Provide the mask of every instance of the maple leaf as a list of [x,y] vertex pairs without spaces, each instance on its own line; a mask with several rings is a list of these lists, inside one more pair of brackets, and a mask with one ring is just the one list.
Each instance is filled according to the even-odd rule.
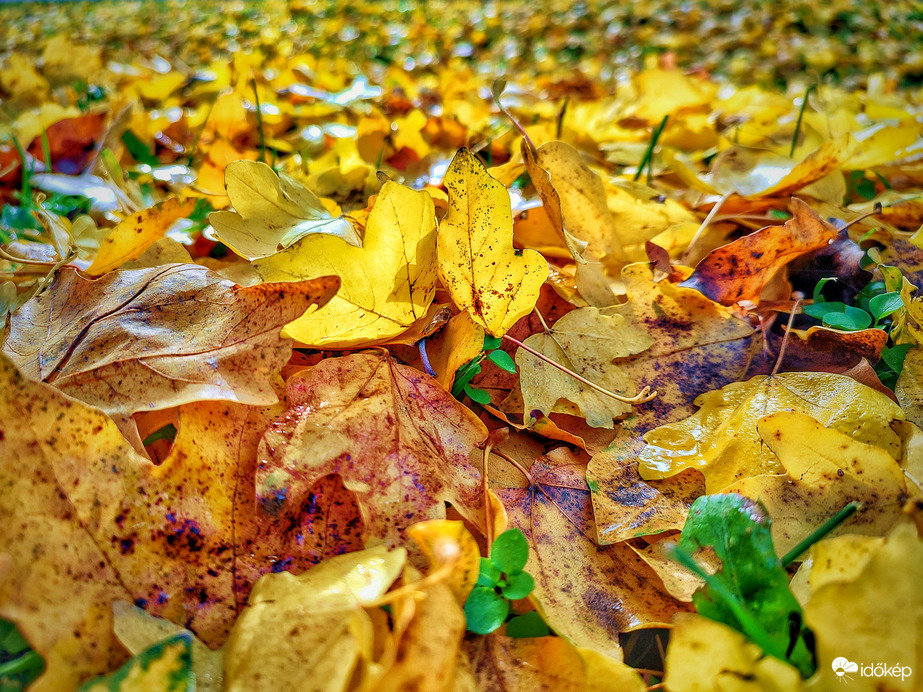
[[285,410],[280,404],[262,410],[226,402],[202,402],[180,408],[179,432],[170,455],[159,467],[136,455],[105,414],[66,397],[52,387],[25,379],[3,358],[0,406],[5,421],[23,420],[25,425],[5,426],[0,444],[0,478],[7,491],[0,496],[0,551],[10,557],[0,589],[0,615],[16,622],[46,663],[46,671],[35,689],[69,690],[85,675],[105,673],[117,665],[123,653],[112,637],[110,603],[120,599],[143,604],[150,612],[184,624],[212,647],[222,643],[253,581],[262,573],[284,566],[301,570],[330,554],[361,547],[348,533],[358,516],[338,527],[330,518],[337,511],[329,494],[311,495],[312,505],[297,514],[304,534],[297,542],[289,525],[280,531],[254,499],[253,483],[258,439],[268,423]]
[[808,415],[785,410],[759,419],[757,428],[761,439],[778,459],[786,475],[757,475],[731,484],[726,490],[762,501],[773,520],[773,541],[779,556],[785,555],[816,527],[829,518],[833,508],[842,507],[853,501],[859,502],[860,508],[843,530],[853,533],[884,535],[900,517],[907,489],[900,465],[884,448],[857,441],[843,432],[824,427]]
[[277,399],[269,379],[289,358],[291,346],[278,335],[283,325],[313,305],[324,305],[339,287],[336,277],[325,277],[300,283],[265,284],[243,289],[200,266],[175,264],[148,269],[114,272],[92,282],[68,267],[60,271],[50,288],[21,307],[10,319],[10,333],[2,350],[26,376],[53,384],[60,390],[118,417],[208,398],[267,405]]
[[253,161],[234,161],[225,168],[225,185],[229,199],[235,211],[218,211],[209,215],[209,220],[215,230],[215,236],[238,254],[250,260],[267,257],[289,247],[309,233],[324,233],[339,237],[351,245],[360,246],[360,241],[352,225],[341,216],[336,217],[325,207],[320,199],[296,180],[283,173],[278,175],[265,163]]
[[695,401],[701,410],[685,420],[660,427],[644,435],[647,445],[639,455],[639,471],[645,479],[670,477],[686,468],[698,468],[706,476],[706,492],[719,492],[738,479],[763,474],[778,474],[784,471],[777,458],[760,438],[757,423],[762,417],[785,410],[792,410],[807,414],[823,424],[848,435],[855,440],[881,447],[896,459],[900,457],[901,440],[890,426],[893,421],[905,419],[902,410],[888,397],[845,376],[829,373],[783,373],[772,377],[756,376],[746,382],[734,383],[719,390],[700,395]]
[[360,354],[324,360],[309,371],[292,376],[288,382],[288,411],[269,427],[261,444],[257,488],[258,501],[284,517],[300,505],[316,480],[332,472],[342,475],[345,486],[356,494],[364,519],[364,534],[368,542],[400,544],[404,530],[416,521],[445,518],[445,500],[473,523],[483,524],[479,470],[468,462],[469,453],[487,436],[484,427],[471,411],[457,402],[429,376],[395,362],[384,354]]
[[540,288],[548,273],[547,262],[536,251],[524,250],[521,255],[512,249],[512,221],[509,197],[505,188],[488,174],[482,165],[467,148],[458,151],[446,173],[444,183],[449,192],[449,210],[441,223],[438,238],[438,258],[439,276],[456,305],[493,336],[500,337],[521,318],[533,309]]
[[253,264],[264,281],[291,281],[328,274],[338,274],[341,280],[340,292],[322,309],[303,315],[286,326],[284,334],[306,344],[327,347],[356,347],[386,341],[404,333],[418,320],[424,318],[435,293],[436,277],[436,221],[432,199],[426,191],[417,192],[393,182],[385,182],[369,215],[363,246],[356,247],[333,235],[315,233],[307,236],[288,249]]

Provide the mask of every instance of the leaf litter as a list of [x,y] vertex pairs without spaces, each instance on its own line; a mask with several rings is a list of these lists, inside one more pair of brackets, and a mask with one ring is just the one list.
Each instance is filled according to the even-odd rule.
[[[112,22],[101,3],[82,38],[66,35],[70,5],[47,22],[47,37],[13,14],[0,76],[6,118],[0,125],[0,228],[3,319],[0,460],[0,618],[23,642],[3,651],[3,666],[31,689],[289,689],[294,678],[323,690],[420,689],[714,689],[731,675],[748,689],[818,689],[837,678],[837,662],[870,656],[921,669],[915,642],[922,606],[911,582],[920,553],[921,441],[920,177],[918,62],[869,60],[868,36],[839,32],[842,42],[794,43],[807,24],[859,27],[868,20],[861,7],[835,16],[813,10],[799,20],[738,18],[739,31],[712,35],[697,10],[682,16],[645,2],[627,38],[655,46],[663,22],[677,39],[638,65],[589,51],[621,8],[596,23],[584,6],[554,12],[562,27],[585,26],[579,49],[563,48],[524,14],[513,31],[500,14],[483,16],[473,35],[454,7],[439,7],[434,21],[362,5],[350,22],[328,13],[299,35],[282,29],[306,18],[306,4],[273,2],[258,10],[237,2],[191,26],[175,52],[136,52],[116,40],[146,23],[162,41],[183,7]],[[524,553],[484,582],[479,573],[497,536],[522,536]],[[491,635],[473,632],[474,591],[505,607]],[[778,56],[755,66],[746,50],[724,65],[737,87],[713,69],[731,40]],[[532,65],[510,57],[504,36],[557,54]],[[650,631],[668,635],[650,664],[629,646]],[[423,61],[439,21],[455,55]],[[381,43],[380,23],[413,27],[398,44]],[[835,77],[805,82],[805,68],[835,68]],[[824,526],[851,502],[859,509],[840,526]],[[721,589],[734,591],[744,608],[721,606]],[[752,542],[746,551],[727,549],[739,534]],[[309,48],[325,31],[343,40]],[[669,556],[686,549],[693,572]],[[766,84],[782,74],[789,90]]]

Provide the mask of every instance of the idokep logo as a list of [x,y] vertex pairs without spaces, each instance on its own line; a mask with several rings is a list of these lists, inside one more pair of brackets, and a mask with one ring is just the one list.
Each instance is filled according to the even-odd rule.
[[857,674],[861,677],[872,678],[888,677],[899,678],[903,681],[912,675],[912,670],[910,666],[903,666],[899,664],[892,665],[882,662],[867,664],[861,664],[850,661],[844,657],[837,657],[831,664],[839,682],[846,682],[850,680]]

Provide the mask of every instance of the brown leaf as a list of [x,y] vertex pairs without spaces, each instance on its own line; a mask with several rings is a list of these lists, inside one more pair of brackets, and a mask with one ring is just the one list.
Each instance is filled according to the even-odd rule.
[[266,284],[243,288],[198,265],[173,264],[155,268],[114,272],[96,280],[87,280],[70,268],[63,269],[48,289],[15,312],[10,319],[10,334],[3,350],[27,377],[47,382],[64,392],[116,416],[203,400],[226,400],[258,405],[273,403],[277,399],[269,380],[288,360],[292,343],[279,337],[280,328],[313,305],[324,305],[335,293],[339,284],[336,276],[295,283]]
[[793,218],[780,226],[768,226],[713,251],[700,262],[691,276],[679,285],[696,289],[713,300],[724,305],[733,305],[741,301],[757,302],[764,287],[779,269],[796,257],[823,247],[837,237],[837,230],[833,225],[823,220],[801,200],[794,198],[792,202]]
[[636,671],[620,662],[591,651],[577,649],[562,638],[550,637],[519,639],[493,634],[488,636],[473,638],[467,642],[467,651],[479,690],[501,690],[511,692],[644,692],[646,686]]
[[577,646],[590,648],[607,655],[619,658],[618,633],[669,621],[676,612],[687,609],[668,594],[653,571],[625,544],[601,547],[597,545],[590,489],[585,480],[585,466],[568,460],[562,465],[552,452],[535,461],[529,470],[530,484],[524,488],[499,489],[495,491],[507,510],[509,525],[522,530],[531,545],[527,571],[534,576],[536,585],[533,597],[552,628]]
[[468,462],[468,455],[486,436],[485,428],[469,409],[462,406],[429,376],[395,362],[383,354],[360,354],[326,359],[307,372],[295,374],[288,382],[289,411],[272,423],[260,446],[257,500],[279,516],[291,517],[292,509],[300,507],[315,480],[330,473],[340,473],[347,488],[357,494],[365,524],[366,541],[399,544],[405,528],[418,521],[445,518],[444,501],[448,501],[468,519],[483,525],[480,471]]
[[882,329],[873,328],[857,331],[848,332],[817,326],[804,330],[791,330],[791,333],[803,342],[806,348],[827,353],[848,351],[854,353],[859,358],[865,358],[873,362],[877,362],[888,340],[888,333]]
[[[91,113],[72,118],[66,118],[49,126],[46,131],[52,172],[77,175],[85,170],[94,156],[97,143],[103,136],[107,117],[105,113]],[[28,151],[34,157],[44,162],[44,145],[41,137],[37,137],[31,144]]]

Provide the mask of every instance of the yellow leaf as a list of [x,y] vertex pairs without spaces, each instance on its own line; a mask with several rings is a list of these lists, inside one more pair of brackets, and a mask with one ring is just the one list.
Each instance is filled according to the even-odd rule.
[[196,201],[191,199],[181,202],[174,196],[152,207],[133,214],[119,223],[102,242],[95,258],[85,273],[91,276],[99,276],[119,268],[124,262],[136,259],[162,237],[176,220],[186,217],[195,209]]
[[760,419],[757,425],[760,437],[784,467],[785,475],[768,476],[764,475],[743,479],[727,488],[727,492],[735,492],[763,502],[772,518],[773,542],[778,555],[784,555],[813,530],[850,501],[859,501],[863,506],[840,531],[883,536],[901,516],[901,508],[906,495],[906,486],[898,461],[881,447],[860,442],[837,430],[826,428],[808,415],[785,410]]
[[[840,578],[826,581],[813,592],[804,610],[805,624],[814,631],[817,644],[818,671],[810,682],[812,689],[836,689],[835,681],[847,680],[850,690],[875,691],[882,690],[920,690],[918,679],[923,666],[923,652],[919,644],[923,635],[923,591],[919,587],[919,576],[923,571],[923,546],[912,521],[895,527],[882,545],[870,552],[868,545],[858,545],[859,555],[852,558],[845,549],[838,554],[828,554],[828,561],[862,564],[857,573],[855,567],[847,567]],[[859,668],[839,677],[834,669],[834,661],[841,658],[857,664]],[[883,675],[876,665],[902,668],[897,674]]]
[[[523,343],[596,384],[613,392],[630,397],[636,392],[636,384],[613,361],[642,352],[652,345],[653,341],[648,334],[634,325],[623,315],[603,315],[597,308],[587,307],[571,311],[555,322],[553,327],[546,332],[532,335]],[[550,412],[565,413],[585,417],[589,426],[611,428],[614,420],[628,413],[633,406],[601,393],[522,349],[517,349],[515,359],[520,371],[520,386],[522,391],[524,419],[537,418],[536,410],[547,416]]]
[[458,151],[446,174],[444,182],[449,192],[449,207],[447,215],[440,225],[438,240],[439,275],[455,304],[493,336],[500,337],[517,321],[533,309],[541,286],[548,274],[547,263],[539,253],[528,249],[519,254],[512,248],[512,220],[510,200],[507,190],[488,174],[482,165],[467,148]]
[[307,313],[286,326],[283,334],[309,345],[336,348],[360,347],[389,340],[408,330],[417,320],[425,317],[435,292],[436,276],[435,262],[436,226],[433,202],[426,192],[417,192],[393,182],[386,182],[369,216],[363,248],[355,247],[335,236],[315,233],[307,236],[290,248],[255,263],[255,268],[264,281],[296,281],[302,277],[338,274],[341,278],[341,290],[323,309]]
[[266,163],[242,160],[229,163],[225,170],[225,187],[235,211],[218,211],[209,215],[209,221],[214,228],[216,236],[237,254],[251,260],[267,257],[289,247],[310,233],[323,233],[341,238],[352,246],[360,246],[360,241],[352,225],[341,216],[333,216],[317,196],[294,179],[284,173],[277,175]]
[[463,365],[477,357],[482,352],[484,341],[484,330],[469,317],[465,312],[453,316],[438,334],[426,344],[429,360],[436,374],[437,381],[448,391],[452,388],[457,370]]
[[712,692],[716,690],[740,692],[799,692],[805,688],[797,669],[771,656],[766,656],[756,644],[750,642],[740,633],[723,624],[698,616],[688,616],[677,620],[670,634],[670,641],[666,656],[664,685],[671,692]]
[[647,69],[635,77],[634,86],[640,96],[633,106],[633,115],[654,124],[659,123],[663,116],[672,114],[684,109],[692,109],[709,104],[716,94],[718,85],[700,80],[695,80],[676,70],[657,69]]
[[299,576],[285,572],[265,575],[258,580],[250,594],[247,607],[235,623],[226,645],[225,690],[268,691],[291,688],[292,681],[297,679],[304,689],[337,691],[348,689],[355,673],[359,675],[372,654],[372,623],[364,609],[382,596],[400,574],[406,561],[406,551],[401,548],[390,551],[380,547],[344,554],[321,563]]
[[480,690],[509,690],[513,691],[546,690],[557,692],[643,692],[648,688],[635,670],[616,659],[589,649],[575,647],[562,637],[546,637],[518,639],[493,634],[488,636],[469,639],[465,646]]
[[407,534],[417,545],[430,562],[430,573],[440,569],[448,569],[449,573],[446,581],[459,603],[463,604],[477,580],[480,567],[480,549],[472,536],[465,528],[462,522],[446,520],[431,520],[411,525],[407,530]]
[[757,430],[757,421],[767,415],[786,410],[806,413],[824,425],[843,432],[858,441],[883,447],[894,459],[900,458],[901,440],[890,426],[892,421],[905,419],[902,410],[888,397],[844,375],[812,372],[791,372],[770,377],[756,376],[745,382],[732,383],[718,390],[702,394],[694,401],[701,409],[683,421],[653,429],[643,437],[647,445],[639,455],[639,473],[647,480],[671,477],[686,468],[698,468],[706,476],[706,493],[719,492],[738,479],[757,475],[782,473],[784,469],[775,455],[762,441]]

